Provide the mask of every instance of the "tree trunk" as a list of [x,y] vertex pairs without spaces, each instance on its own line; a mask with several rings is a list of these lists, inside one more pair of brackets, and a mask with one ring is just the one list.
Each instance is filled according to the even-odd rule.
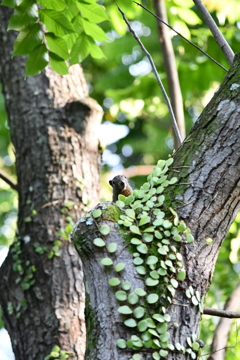
[[6,30],[11,10],[1,7],[0,16],[1,27],[0,32],[1,51],[0,56],[0,73],[11,132],[12,141],[15,148],[19,195],[19,213],[17,237],[0,272],[0,283],[1,303],[5,325],[10,335],[16,360],[43,360],[51,351],[54,345],[60,346],[60,350],[71,351],[74,359],[83,359],[85,344],[84,305],[85,300],[82,267],[80,260],[68,238],[74,219],[82,216],[89,206],[97,204],[99,197],[99,173],[101,157],[98,151],[97,129],[102,118],[102,109],[94,100],[88,97],[87,85],[81,68],[77,65],[71,68],[69,76],[58,76],[49,66],[41,75],[24,79],[24,70],[25,58],[16,56],[11,60],[15,32]]
[[[140,192],[133,192],[133,198],[139,199],[139,209],[136,202],[131,202],[127,208],[134,206],[134,214],[125,210],[124,203],[117,203],[115,207],[108,203],[100,205],[101,213],[97,212],[91,213],[76,224],[73,233],[73,241],[82,259],[87,286],[87,359],[134,359],[133,354],[141,354],[143,359],[150,359],[154,352],[154,360],[162,357],[173,360],[193,359],[197,358],[200,343],[197,338],[203,305],[203,300],[210,285],[218,253],[225,236],[239,209],[240,197],[240,145],[239,141],[240,131],[239,115],[240,109],[240,54],[237,54],[233,65],[219,89],[201,115],[183,144],[174,155],[174,163],[169,167],[168,180],[174,175],[178,178],[165,184],[164,191],[159,186],[163,180],[156,175],[159,171],[163,174],[160,162],[149,182]],[[129,292],[125,291],[127,298],[121,300],[120,306],[127,305],[133,313],[129,315],[119,315],[117,310],[122,311],[116,299],[120,293],[113,294],[116,290],[123,291],[122,284],[126,279],[132,284]],[[132,302],[133,295],[128,295],[138,287],[143,288],[148,295],[158,291],[159,300],[151,306],[147,297],[139,297],[136,303]],[[115,265],[120,262],[125,264],[125,268],[119,273],[111,266],[103,266],[99,261],[108,256]],[[190,230],[186,230],[174,241],[177,227],[179,223],[176,215],[174,209]],[[144,308],[145,314],[140,320],[147,318],[147,335],[140,324],[136,309],[139,305]],[[143,263],[146,275],[140,276],[131,259],[139,256]],[[117,243],[117,250],[112,254],[109,249],[99,244],[98,238],[102,238],[106,244]],[[155,220],[159,209],[165,214],[166,223],[161,225]],[[108,279],[119,278],[119,285],[108,286]],[[159,256],[153,267],[149,265],[154,258],[148,258],[154,254]],[[101,228],[102,224],[107,224],[110,228],[110,235]],[[152,335],[152,343],[150,347],[144,346],[149,344],[144,337]],[[123,322],[130,316],[132,325],[124,326]],[[121,344],[122,348],[115,347],[117,339],[124,339]],[[157,249],[168,243],[165,254]],[[164,194],[165,199],[162,206],[160,197],[153,194]],[[182,268],[186,273],[186,279],[177,272]],[[158,269],[163,276],[159,280],[157,276]],[[172,264],[165,261],[175,257]],[[127,218],[120,218],[120,214],[127,215]],[[167,267],[165,276],[161,271]],[[115,222],[121,219],[120,227]],[[145,234],[155,235],[152,239]],[[141,215],[146,220],[139,221]],[[133,244],[140,241],[139,247]],[[154,287],[154,279],[158,279]]]

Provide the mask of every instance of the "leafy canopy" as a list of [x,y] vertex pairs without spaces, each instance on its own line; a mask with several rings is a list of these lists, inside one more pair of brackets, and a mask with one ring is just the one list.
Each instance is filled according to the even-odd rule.
[[13,56],[18,55],[29,55],[26,64],[26,75],[37,75],[49,64],[59,75],[64,75],[68,73],[68,67],[78,63],[89,55],[95,58],[101,58],[105,56],[95,41],[100,42],[107,39],[106,34],[98,24],[107,20],[108,17],[103,7],[95,2],[97,0],[3,0],[1,4],[13,8],[14,10],[9,22],[8,30],[17,30],[19,33],[14,46]]

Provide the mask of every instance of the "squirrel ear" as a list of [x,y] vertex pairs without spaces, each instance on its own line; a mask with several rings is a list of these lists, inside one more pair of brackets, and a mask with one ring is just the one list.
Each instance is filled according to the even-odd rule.
[[109,183],[112,187],[113,185],[112,184],[112,180],[110,180]]

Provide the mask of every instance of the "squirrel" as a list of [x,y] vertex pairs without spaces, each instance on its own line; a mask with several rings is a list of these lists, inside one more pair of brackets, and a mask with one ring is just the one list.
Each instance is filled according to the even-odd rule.
[[121,194],[127,197],[128,196],[132,193],[132,189],[128,182],[128,179],[123,175],[117,175],[119,176],[115,176],[111,181],[110,179],[109,183],[113,188],[113,197],[112,201],[115,202],[118,200],[118,195]]

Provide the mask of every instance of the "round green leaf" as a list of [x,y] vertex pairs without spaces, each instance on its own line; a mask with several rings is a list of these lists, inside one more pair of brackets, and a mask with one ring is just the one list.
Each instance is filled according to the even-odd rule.
[[101,234],[106,236],[107,235],[110,233],[110,227],[107,225],[101,225],[99,231],[100,229]]
[[153,239],[153,235],[148,233],[144,233],[143,236],[143,240],[146,242],[151,242]]
[[194,241],[194,236],[193,238],[192,234],[188,234],[186,237],[187,242],[190,243]]
[[136,308],[135,308],[133,312],[134,316],[138,319],[143,317],[145,313],[145,311],[143,307],[138,307]]
[[180,270],[179,272],[178,270],[177,276],[178,280],[183,281],[186,277],[186,272],[184,270]]
[[125,349],[126,347],[126,341],[123,339],[118,339],[116,343],[119,348],[121,349]]
[[152,355],[153,359],[155,360],[159,360],[160,358],[160,356],[158,352],[154,352]]
[[132,305],[136,304],[137,303],[139,299],[138,295],[134,292],[133,292],[129,294],[128,298],[128,302]]
[[102,213],[100,209],[97,209],[93,211],[92,215],[95,219],[96,218],[100,217]]
[[120,284],[120,280],[117,278],[111,278],[108,282],[110,286],[116,286]]
[[126,291],[130,289],[131,287],[131,283],[128,281],[126,281],[121,284],[121,285],[124,291],[125,289]]
[[118,247],[116,243],[110,243],[107,247],[108,252],[112,253],[116,252],[117,248]]
[[127,295],[125,291],[120,291],[122,290],[118,291],[115,293],[115,298],[116,296],[117,300],[121,301],[125,301],[127,299]]
[[168,272],[164,269],[160,268],[159,270],[158,268],[158,272],[161,276],[165,276],[167,273]]
[[125,207],[125,203],[123,201],[117,200],[115,204],[117,205],[115,206],[118,206],[120,208],[124,208]]
[[125,321],[124,322],[125,325],[132,328],[137,326],[137,324],[135,320],[131,318],[129,319],[128,319]]
[[165,342],[169,340],[170,336],[170,333],[166,332],[164,334],[160,335],[160,338],[161,342]]
[[169,180],[169,184],[173,185],[174,184],[179,180],[175,177],[174,177]]
[[142,244],[142,241],[140,239],[136,238],[132,238],[130,242],[134,245],[138,245]]
[[155,270],[151,271],[150,274],[151,278],[155,279],[155,280],[159,279],[159,273]]
[[156,328],[159,334],[162,334],[166,332],[167,330],[167,323],[158,323]]
[[134,265],[141,265],[143,263],[143,259],[139,257],[136,257],[133,261]]
[[155,314],[151,317],[161,323],[165,322],[164,321],[164,317],[162,315],[158,314]]
[[146,295],[146,291],[144,289],[140,288],[136,288],[134,291],[138,296],[142,297]]
[[99,247],[104,247],[105,246],[105,242],[100,238],[95,238],[93,241],[94,244]]
[[125,305],[124,306],[120,306],[118,309],[118,312],[125,315],[128,315],[132,313],[132,311],[129,306]]
[[196,307],[199,303],[196,297],[194,296],[192,296],[192,300],[191,298],[193,304],[194,304]]
[[178,287],[178,281],[173,278],[170,280],[170,281],[173,287],[176,288]]
[[207,238],[206,240],[206,244],[209,244],[207,245],[212,244],[213,240],[211,238]]
[[152,255],[150,257],[149,255],[146,261],[147,265],[157,264],[156,263],[158,262],[158,258],[156,256]]
[[157,302],[159,298],[160,297],[156,294],[150,294],[146,297],[148,298],[146,299],[149,304],[153,304]]
[[102,265],[107,266],[109,266],[113,264],[113,261],[109,258],[103,258],[101,261]]
[[137,265],[136,270],[138,273],[138,274],[143,275],[147,274],[146,273],[146,270],[144,266],[138,266]]
[[116,272],[120,272],[121,271],[125,268],[125,264],[123,263],[119,263],[117,264],[116,264],[114,268]]
[[194,351],[198,351],[199,347],[200,347],[199,343],[195,342],[193,342],[192,347],[192,348]]
[[137,251],[138,251],[143,254],[147,254],[148,252],[148,248],[146,244],[139,244],[141,245],[137,246]]
[[146,319],[139,321],[137,325],[137,327],[140,332],[144,332],[148,327],[148,323]]
[[147,286],[156,286],[159,282],[160,281],[155,279],[149,278],[147,278],[145,282]]
[[151,219],[150,216],[145,216],[141,218],[139,224],[139,226],[145,225],[145,224],[149,223]]

